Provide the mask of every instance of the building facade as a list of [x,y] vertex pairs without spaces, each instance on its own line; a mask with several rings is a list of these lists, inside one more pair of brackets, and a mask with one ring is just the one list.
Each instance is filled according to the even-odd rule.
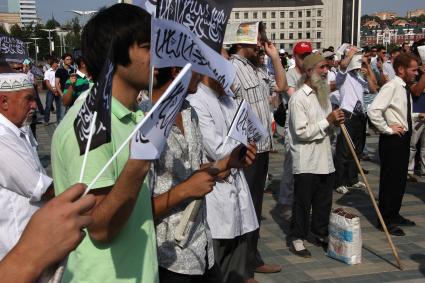
[[407,12],[407,18],[416,17],[418,17],[422,15],[425,15],[425,9],[418,9],[411,11]]
[[[344,3],[348,0],[300,0],[296,1],[280,0],[265,1],[263,0],[236,0],[235,4],[230,16],[229,23],[253,21],[263,21],[266,25],[268,38],[275,43],[277,48],[286,50],[290,53],[297,42],[302,40],[311,42],[314,49],[322,49],[331,46],[338,47],[343,42],[351,42],[357,45],[359,18],[359,13],[351,9],[359,9],[359,5],[349,6]],[[349,22],[344,23],[344,9],[350,13],[350,17]],[[360,0],[349,0],[349,2],[356,3],[360,2]],[[355,34],[354,38],[351,33]]]
[[425,26],[418,26],[414,27],[404,26],[395,26],[397,27],[385,28],[377,28],[371,29],[366,27],[362,28],[362,46],[367,45],[367,46],[378,45],[382,45],[387,46],[392,44],[396,45],[400,45],[404,43],[409,43],[410,45],[414,42],[419,40],[425,38]]
[[[36,5],[36,0],[0,0],[0,11],[5,19],[13,19],[13,23],[15,20],[16,14],[18,14],[20,19],[19,24],[24,25],[31,25],[35,22],[36,24],[39,20],[37,16]],[[6,22],[1,21],[2,24]],[[9,13],[11,15],[5,15]]]
[[384,11],[380,12],[377,12],[371,15],[379,17],[382,20],[387,20],[396,18],[398,16],[397,13],[393,12]]

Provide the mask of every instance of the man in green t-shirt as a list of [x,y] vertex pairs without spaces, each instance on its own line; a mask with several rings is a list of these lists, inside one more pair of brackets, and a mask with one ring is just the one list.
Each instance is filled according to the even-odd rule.
[[[158,282],[158,265],[156,251],[155,231],[152,216],[151,195],[145,177],[151,164],[147,161],[137,160],[129,160],[129,151],[127,147],[118,156],[94,186],[91,192],[96,198],[96,205],[90,212],[94,222],[87,228],[87,236],[74,252],[70,254],[62,282]],[[115,67],[113,78],[111,114],[111,142],[90,151],[86,168],[84,174],[83,183],[90,183],[131,132],[143,116],[137,105],[136,99],[140,90],[147,89],[149,80],[150,24],[151,18],[149,14],[140,8],[127,4],[117,4],[98,12],[85,26],[82,36],[82,51],[89,72],[96,82],[106,58],[110,42],[114,51],[113,60]],[[52,163],[56,194],[60,193],[73,184],[78,182],[83,159],[79,154],[79,149],[73,126],[74,120],[83,102],[77,101],[67,114],[54,133],[52,144]]]
[[87,67],[82,57],[80,57],[75,60],[78,67],[77,73],[72,73],[69,78],[65,84],[65,88],[63,92],[62,101],[65,107],[71,107],[74,103],[77,98],[84,92],[89,90],[92,81],[88,73]]

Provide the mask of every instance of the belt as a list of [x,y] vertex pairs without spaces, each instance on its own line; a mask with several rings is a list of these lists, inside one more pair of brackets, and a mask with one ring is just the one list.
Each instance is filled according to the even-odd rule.
[[366,114],[362,113],[363,114],[359,114],[348,111],[344,109],[342,109],[342,111],[346,117],[350,118],[351,119],[366,119]]

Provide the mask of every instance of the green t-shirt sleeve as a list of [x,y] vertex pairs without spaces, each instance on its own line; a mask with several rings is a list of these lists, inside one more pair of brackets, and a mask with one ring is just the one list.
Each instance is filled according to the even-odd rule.
[[[55,190],[57,194],[63,192],[70,186],[79,182],[80,174],[83,162],[84,156],[79,154],[79,148],[73,125],[74,119],[65,119],[70,117],[68,116],[61,122],[54,135],[52,145],[52,166],[55,185]],[[85,169],[82,183],[89,185],[100,171],[113,155],[113,147],[112,142],[99,147],[89,152]],[[116,161],[114,161],[105,171],[95,184],[92,189],[114,186],[117,178],[116,171]],[[71,111],[76,109],[71,109]]]

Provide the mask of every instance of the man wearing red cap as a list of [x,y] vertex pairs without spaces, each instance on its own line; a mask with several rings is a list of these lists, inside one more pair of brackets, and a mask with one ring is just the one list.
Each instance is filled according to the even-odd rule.
[[[293,199],[293,193],[294,187],[292,158],[290,152],[290,134],[288,130],[288,119],[285,126],[285,140],[284,144],[285,146],[283,172],[280,185],[279,201],[283,208],[283,216],[285,220],[289,221],[291,215]],[[295,67],[288,70],[286,74],[288,89],[284,98],[286,104],[288,104],[289,99],[293,93],[299,89],[303,72],[302,65],[305,57],[312,53],[312,47],[310,42],[297,42],[293,50],[293,54],[295,59]]]

